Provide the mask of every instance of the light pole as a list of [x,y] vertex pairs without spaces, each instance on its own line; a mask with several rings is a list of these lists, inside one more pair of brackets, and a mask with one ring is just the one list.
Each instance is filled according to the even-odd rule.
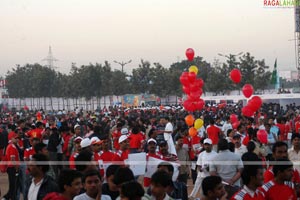
[[123,73],[123,69],[125,65],[130,63],[133,61],[131,60],[127,61],[129,62],[125,62],[121,61],[123,62],[113,61],[116,63],[121,65],[122,69],[122,73]]

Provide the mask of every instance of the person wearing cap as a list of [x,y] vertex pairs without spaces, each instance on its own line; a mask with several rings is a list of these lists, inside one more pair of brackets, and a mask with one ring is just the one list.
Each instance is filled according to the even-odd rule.
[[233,143],[235,147],[234,153],[240,155],[242,157],[243,154],[247,152],[247,150],[246,146],[244,146],[241,142],[241,136],[239,134],[235,134],[233,137]]
[[91,147],[92,151],[94,154],[94,160],[97,161],[100,159],[98,155],[100,154],[98,154],[101,149],[101,147],[102,141],[97,137],[92,137],[91,140]]
[[19,136],[13,131],[9,133],[8,137],[9,143],[6,150],[5,156],[8,163],[7,166],[7,170],[6,170],[8,175],[9,187],[8,191],[4,197],[6,199],[16,199],[17,189],[18,191],[19,186],[18,182],[19,178],[18,176],[19,172],[20,162],[19,164],[20,159],[19,155],[18,146],[17,148]]
[[169,150],[168,146],[168,142],[166,141],[161,141],[159,144],[159,148],[158,155],[161,157],[159,158],[165,161],[178,161],[177,155],[169,153],[168,148]]
[[68,151],[71,155],[73,153],[75,149],[74,148],[74,139],[80,136],[81,132],[81,126],[78,124],[77,123],[74,127],[74,134],[70,139],[68,145]]
[[[158,159],[160,159],[160,156],[156,153],[157,143],[155,139],[151,138],[147,141],[148,154],[147,152],[146,156],[146,160],[148,161],[150,157]],[[145,176],[144,177],[144,187],[147,188],[150,186],[151,182],[151,176],[153,175],[146,172]]]
[[75,150],[71,155],[69,159],[69,167],[72,169],[76,169],[75,160],[76,158],[79,154],[81,150],[80,142],[82,141],[82,138],[79,136],[75,138],[74,141]]
[[214,158],[217,154],[214,150],[213,152],[212,144],[212,140],[208,138],[206,138],[203,142],[203,147],[205,151],[201,152],[198,157],[197,161],[196,165],[197,164],[198,173],[197,178],[192,191],[189,196],[190,197],[195,198],[198,192],[201,187],[202,182],[204,178],[210,175],[209,170],[209,165],[210,163]]
[[[121,162],[122,165],[122,161],[124,164],[124,161],[128,159],[129,149],[129,141],[128,136],[124,135],[120,136],[120,137],[118,141],[120,146],[120,149],[117,151],[116,151],[112,160],[115,161],[121,161]],[[116,164],[120,164],[120,163],[116,163]]]
[[87,151],[92,152],[91,144],[91,140],[89,138],[85,138],[80,142],[81,150],[82,151]]

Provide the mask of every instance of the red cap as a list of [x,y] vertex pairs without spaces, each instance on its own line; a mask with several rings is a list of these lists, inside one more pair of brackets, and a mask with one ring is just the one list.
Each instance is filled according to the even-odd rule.
[[16,135],[16,133],[12,131],[12,133],[11,131],[8,135],[8,140],[10,140],[14,138],[18,138],[19,137],[17,133]]

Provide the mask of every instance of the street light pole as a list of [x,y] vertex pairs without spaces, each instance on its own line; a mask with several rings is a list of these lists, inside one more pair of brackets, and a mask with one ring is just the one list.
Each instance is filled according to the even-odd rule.
[[132,62],[132,60],[127,61],[129,62],[125,62],[121,61],[123,62],[113,61],[116,63],[120,65],[121,65],[122,69],[122,73],[124,73],[123,69],[124,71],[124,67],[127,63],[128,64]]

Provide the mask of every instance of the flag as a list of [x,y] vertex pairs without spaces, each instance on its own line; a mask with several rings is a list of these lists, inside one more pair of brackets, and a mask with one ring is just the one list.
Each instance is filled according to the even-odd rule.
[[274,64],[274,67],[271,78],[271,83],[272,85],[276,85],[277,83],[277,57]]

